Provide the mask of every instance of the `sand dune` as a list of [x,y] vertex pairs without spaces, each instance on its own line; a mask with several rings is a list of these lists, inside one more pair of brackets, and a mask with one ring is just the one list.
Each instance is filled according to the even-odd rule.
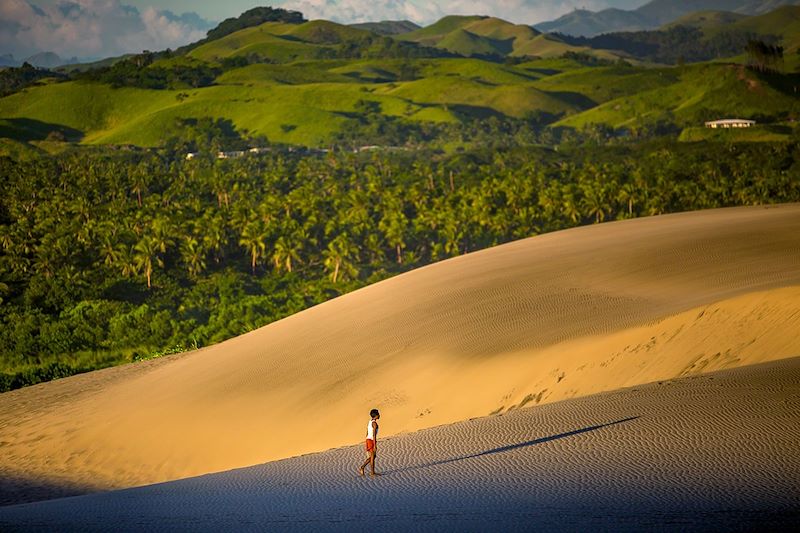
[[361,440],[366,410],[375,405],[387,414],[383,435],[391,435],[499,412],[633,385],[794,356],[800,353],[800,205],[742,208],[663,216],[585,227],[536,237],[449,260],[382,282],[216,346],[146,364],[106,370],[0,395],[0,478],[15,480],[16,492],[3,494],[5,502],[35,498],[49,487],[61,487],[59,494],[145,484],[239,467],[349,444]]
[[380,444],[379,455],[385,476],[375,479],[357,477],[354,470],[363,453],[358,445],[246,468],[145,487],[18,506],[0,508],[0,529],[76,531],[470,531],[772,531],[791,530],[800,518],[800,452],[800,357],[657,383],[446,425],[388,439]]

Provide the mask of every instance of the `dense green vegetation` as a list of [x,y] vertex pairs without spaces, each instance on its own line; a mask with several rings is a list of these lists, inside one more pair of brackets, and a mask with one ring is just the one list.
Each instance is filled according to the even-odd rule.
[[[279,153],[219,161],[208,153],[188,162],[164,152],[109,153],[105,150],[87,150],[25,160],[0,159],[0,172],[7,181],[0,205],[0,372],[4,389],[184,348],[206,345],[237,335],[358,287],[428,263],[511,240],[588,223],[692,209],[800,200],[800,147],[796,143],[749,145],[652,143],[607,145],[604,138],[555,151],[526,147],[474,151],[453,156],[416,152],[308,155]],[[206,126],[221,132],[219,123]]]
[[[68,73],[69,81],[29,67],[3,70],[0,79],[9,94],[0,98],[0,172],[4,187],[0,202],[0,390],[215,343],[399,272],[499,243],[584,224],[685,210],[800,200],[799,74],[787,72],[799,56],[794,7],[775,17],[738,19],[735,39],[706,19],[701,25],[597,38],[626,51],[591,48],[599,41],[571,42],[490,17],[447,17],[434,25],[391,37],[326,21],[304,21],[301,14],[259,7],[212,30],[208,38],[180,50],[137,54]],[[730,117],[757,119],[758,127],[739,131],[707,130],[702,121]],[[740,54],[738,62],[691,64],[717,46],[715,54]],[[743,35],[764,35],[768,26],[779,41],[737,41]],[[261,149],[232,159],[217,159],[218,151]],[[635,58],[683,63],[678,66],[643,66]]]
[[51,78],[59,79],[65,77],[61,74],[45,69],[36,68],[26,62],[22,66],[0,69],[0,97],[8,95],[35,84],[39,81],[44,79]]
[[[575,46],[582,46],[599,49],[620,50],[640,59],[665,64],[673,64],[731,57],[738,55],[745,49],[749,42],[757,38],[756,34],[744,31],[728,31],[718,32],[706,37],[701,29],[688,26],[674,26],[664,30],[610,33],[590,38],[557,35],[560,39]],[[771,35],[764,35],[760,38],[772,42],[778,42],[778,37]]]

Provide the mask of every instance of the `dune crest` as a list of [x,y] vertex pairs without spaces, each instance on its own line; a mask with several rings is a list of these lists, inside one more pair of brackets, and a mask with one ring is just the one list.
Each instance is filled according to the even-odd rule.
[[0,395],[0,475],[37,480],[70,482],[94,489],[138,485],[224,470],[359,442],[367,411],[376,406],[386,414],[382,427],[384,436],[622,387],[799,355],[800,297],[800,204],[768,207],[726,209],[648,218],[584,227],[531,238],[449,260],[384,281],[218,345],[149,364],[94,373]]

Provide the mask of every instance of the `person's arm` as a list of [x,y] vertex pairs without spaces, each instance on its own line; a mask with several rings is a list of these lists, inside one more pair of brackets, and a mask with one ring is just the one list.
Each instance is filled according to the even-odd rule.
[[372,420],[373,435],[374,443],[375,448],[377,448],[377,442],[378,426],[376,421]]

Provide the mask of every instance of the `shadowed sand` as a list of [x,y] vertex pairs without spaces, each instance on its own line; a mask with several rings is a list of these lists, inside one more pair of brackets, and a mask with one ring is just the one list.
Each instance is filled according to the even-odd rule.
[[[193,353],[83,375],[0,395],[0,478],[22,482],[0,495],[2,503],[43,498],[43,487],[66,487],[71,492],[135,486],[240,467],[350,444],[361,439],[367,411],[376,406],[387,415],[381,430],[385,436],[633,385],[794,356],[800,353],[800,205],[788,205],[687,213],[597,225],[544,235],[449,260],[382,282],[226,342]],[[608,422],[589,415],[550,433],[558,433]]]
[[534,530],[585,531],[713,530],[718,531],[788,530],[800,517],[800,454],[797,447],[800,440],[800,357],[620,390],[433,428],[384,440],[380,445],[379,459],[384,475],[376,479],[358,477],[355,470],[363,455],[362,446],[352,446],[251,467],[134,489],[0,508],[0,529],[78,531],[320,531],[530,531]]

